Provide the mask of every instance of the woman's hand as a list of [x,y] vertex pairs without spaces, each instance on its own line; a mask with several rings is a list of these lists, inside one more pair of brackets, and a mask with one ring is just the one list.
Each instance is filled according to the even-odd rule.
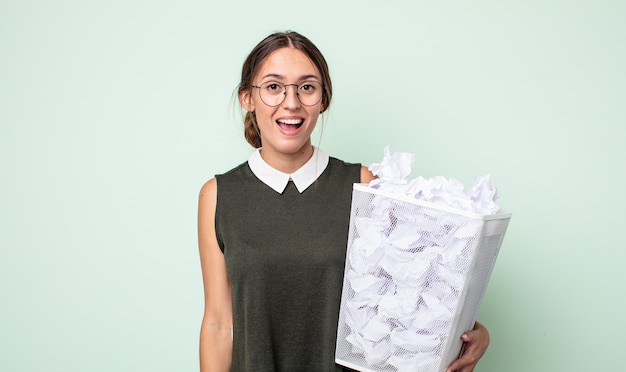
[[461,337],[465,344],[465,349],[462,356],[451,364],[445,372],[473,372],[476,365],[487,349],[489,342],[489,334],[487,329],[480,323],[476,322],[473,330],[464,333]]

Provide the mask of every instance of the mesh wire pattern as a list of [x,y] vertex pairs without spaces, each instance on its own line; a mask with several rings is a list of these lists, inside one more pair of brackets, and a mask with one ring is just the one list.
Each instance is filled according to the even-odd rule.
[[410,371],[433,372],[443,371],[460,353],[462,346],[460,338],[463,332],[472,328],[509,221],[510,214],[483,216],[449,209],[368,188],[362,185],[354,185],[348,244],[336,348],[336,362],[359,371],[380,372]]

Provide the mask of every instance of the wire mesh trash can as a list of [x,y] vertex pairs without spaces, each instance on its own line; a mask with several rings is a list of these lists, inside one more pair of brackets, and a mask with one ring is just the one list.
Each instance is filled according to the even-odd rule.
[[362,184],[354,184],[346,262],[336,345],[336,363],[361,371],[391,372],[400,371],[441,372],[460,355],[462,347],[461,335],[466,331],[472,329],[511,216],[509,213],[482,215],[438,205],[368,187]]

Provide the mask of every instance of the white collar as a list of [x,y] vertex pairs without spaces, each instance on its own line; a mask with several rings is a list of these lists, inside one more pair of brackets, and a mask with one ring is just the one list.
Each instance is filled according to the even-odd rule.
[[260,154],[261,148],[258,148],[253,152],[248,161],[251,170],[260,180],[280,194],[282,194],[287,186],[289,180],[292,180],[300,193],[306,190],[323,172],[326,168],[329,162],[329,156],[321,150],[313,146],[314,151],[312,157],[301,167],[292,174],[284,173],[273,168],[263,160]]

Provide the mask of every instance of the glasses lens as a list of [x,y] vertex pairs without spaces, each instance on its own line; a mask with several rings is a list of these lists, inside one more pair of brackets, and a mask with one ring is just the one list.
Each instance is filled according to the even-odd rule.
[[[313,106],[320,102],[323,94],[323,88],[321,84],[315,81],[305,82],[298,85],[288,85],[293,86],[297,89],[297,96],[301,103],[306,106]],[[265,82],[260,87],[260,96],[264,103],[270,106],[278,106],[283,102],[286,96],[286,88],[284,84],[279,82]]]
[[298,86],[298,96],[302,104],[307,106],[311,106],[315,105],[321,101],[323,91],[321,84],[312,80],[311,82],[304,82]]
[[264,103],[270,106],[278,106],[284,99],[285,86],[281,83],[277,82],[267,82],[262,84],[260,88],[260,96]]

